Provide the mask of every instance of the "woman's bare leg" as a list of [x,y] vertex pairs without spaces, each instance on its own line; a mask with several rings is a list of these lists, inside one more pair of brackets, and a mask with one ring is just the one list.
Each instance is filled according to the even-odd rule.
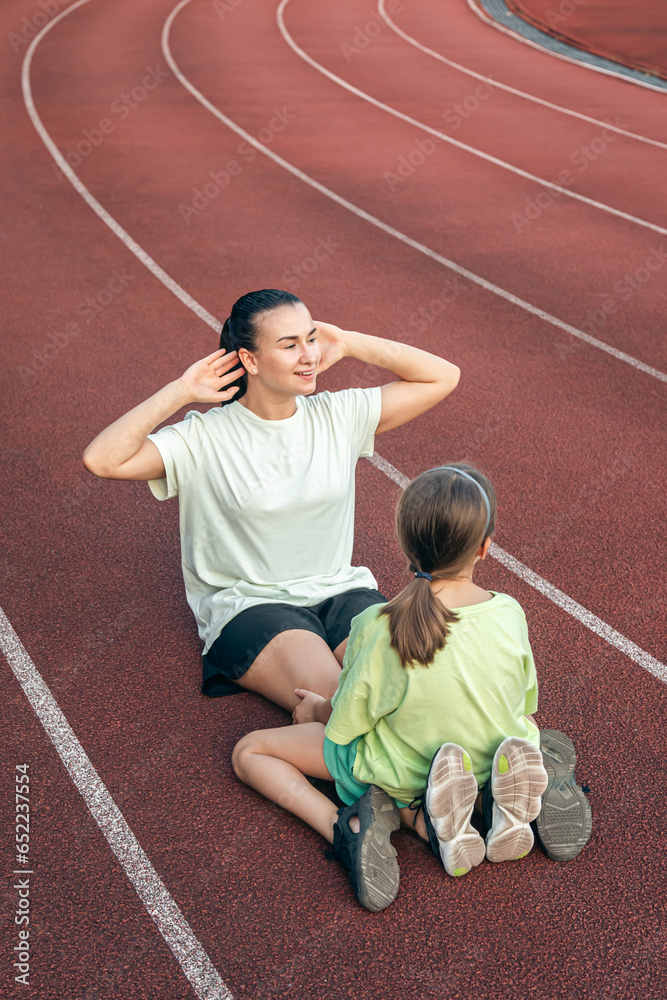
[[265,797],[303,820],[320,833],[329,843],[333,843],[333,827],[337,817],[337,808],[334,803],[310,784],[305,775],[332,780],[323,760],[324,726],[319,723],[307,723],[298,726],[256,731],[244,736],[234,748],[232,761],[235,772],[240,779]]
[[343,661],[348,641],[348,636],[334,649],[334,655],[336,659],[342,668]]
[[237,682],[243,688],[258,693],[291,712],[301,700],[294,694],[295,688],[304,688],[328,698],[332,696],[337,687],[341,664],[321,637],[312,632],[300,629],[289,629],[274,637],[257,656],[248,670]]

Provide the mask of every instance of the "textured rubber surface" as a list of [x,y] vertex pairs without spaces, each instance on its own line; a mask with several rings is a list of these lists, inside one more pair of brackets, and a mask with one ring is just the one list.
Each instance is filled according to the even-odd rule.
[[[344,867],[324,861],[322,837],[238,782],[229,762],[234,744],[251,729],[285,725],[290,717],[255,694],[211,700],[201,696],[201,645],[183,590],[176,502],[156,503],[145,484],[101,482],[84,471],[80,453],[97,432],[218,345],[216,335],[146,271],[57,173],[23,106],[19,74],[29,35],[54,3],[8,0],[2,5],[3,169],[3,490],[2,606],[137,838],[236,1000],[470,1000],[571,1000],[598,997],[664,1000],[667,863],[663,768],[667,688],[493,559],[477,564],[480,586],[512,594],[525,610],[540,683],[539,725],[568,732],[591,788],[594,834],[579,858],[561,866],[535,848],[520,864],[482,864],[471,878],[446,879],[427,846],[406,829],[391,836],[400,860],[401,888],[393,904],[374,917],[356,903]],[[205,307],[224,319],[238,294],[269,285],[296,290],[319,320],[409,342],[449,358],[463,371],[457,392],[423,417],[377,438],[377,451],[407,476],[464,456],[482,466],[495,484],[500,509],[497,542],[661,660],[667,628],[661,536],[664,471],[660,441],[664,388],[449,273],[343,211],[243,146],[169,75],[141,101],[146,66],[166,74],[159,33],[176,0],[94,0],[66,17],[37,49],[31,72],[37,109],[61,150],[88,152],[75,170],[116,219]],[[280,40],[274,0],[219,4],[195,0],[174,23],[172,46],[179,64],[208,98],[255,136],[289,118],[270,148],[372,212],[525,298],[659,367],[665,366],[664,268],[626,297],[627,281],[662,241],[561,197],[517,232],[511,220],[540,190],[456,150],[438,146],[411,175],[404,165],[422,136],[316,75]],[[198,1000],[79,794],[4,659],[2,737],[5,764],[30,763],[33,877],[29,1000]],[[664,141],[664,96],[562,61],[488,28],[461,0],[413,0],[395,15],[407,32],[477,71],[555,102]],[[334,72],[432,125],[475,94],[478,82],[418,52],[388,29],[369,27],[369,0],[291,0],[286,19],[298,42]],[[597,127],[497,90],[453,130],[462,139],[548,178],[572,167],[571,152],[601,136]],[[667,221],[660,198],[665,152],[620,136],[573,178],[578,189],[658,222]],[[358,462],[354,562],[371,566],[383,592],[392,596],[408,581],[392,528],[399,487],[366,460]],[[318,390],[377,384],[393,376],[347,358],[327,371]],[[13,955],[16,894],[7,880],[1,954]],[[5,798],[5,871],[10,869],[15,824]],[[107,117],[115,127],[91,150],[86,141]],[[228,180],[221,173],[234,159],[242,169]],[[384,173],[406,174],[391,191]]]
[[663,0],[633,0],[627,3],[616,0],[586,0],[582,3],[554,5],[553,0],[507,0],[507,5],[527,21],[579,48],[650,75],[667,78],[667,11]]
[[434,757],[429,772],[425,797],[425,815],[430,823],[437,838],[440,858],[449,875],[458,876],[465,874],[484,860],[485,852],[484,841],[470,822],[478,792],[477,780],[474,775],[470,758],[466,751],[455,743],[443,744]]
[[667,90],[667,80],[616,60],[586,49],[563,39],[549,32],[546,25],[539,26],[513,12],[504,0],[475,0],[487,14],[505,28],[550,51],[587,65],[601,69],[658,88]]
[[500,744],[494,756],[491,780],[491,792],[493,799],[492,825],[486,836],[486,856],[489,861],[500,862],[517,859],[525,856],[532,848],[534,840],[530,822],[536,818],[542,805],[541,797],[547,786],[547,775],[542,763],[542,756],[539,749],[527,741],[510,736]]
[[[343,848],[340,859],[347,866],[354,891],[360,904],[369,911],[377,912],[387,907],[397,896],[399,885],[399,871],[396,859],[397,853],[390,841],[391,833],[397,831],[400,825],[399,813],[395,803],[382,789],[372,785],[354,805],[340,809],[334,843],[335,849],[342,840]],[[349,824],[349,818],[358,815],[360,826],[359,833],[352,833]]]
[[555,860],[566,861],[573,859],[582,851],[590,837],[592,829],[592,811],[585,794],[575,780],[576,753],[572,742],[566,734],[546,728],[540,732],[542,757],[548,777],[548,785],[543,797],[543,804],[536,821],[537,830],[543,847],[548,855]]

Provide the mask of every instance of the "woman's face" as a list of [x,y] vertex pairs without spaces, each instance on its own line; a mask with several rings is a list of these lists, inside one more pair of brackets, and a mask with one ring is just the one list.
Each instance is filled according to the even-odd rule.
[[[255,380],[259,381],[265,389],[280,395],[295,396],[314,392],[316,384],[316,372],[322,354],[316,339],[316,330],[309,312],[303,303],[281,306],[265,314],[259,322],[259,343],[257,351],[248,354],[249,386]],[[255,367],[258,374],[252,374]]]

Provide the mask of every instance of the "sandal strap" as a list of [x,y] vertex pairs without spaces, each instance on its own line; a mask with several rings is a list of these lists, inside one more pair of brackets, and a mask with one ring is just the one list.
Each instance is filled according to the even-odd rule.
[[333,844],[331,849],[325,852],[326,858],[339,860],[349,871],[352,866],[356,851],[359,834],[354,832],[350,826],[350,819],[354,816],[358,816],[358,806],[355,802],[352,806],[341,806],[338,811],[338,818],[333,827]]

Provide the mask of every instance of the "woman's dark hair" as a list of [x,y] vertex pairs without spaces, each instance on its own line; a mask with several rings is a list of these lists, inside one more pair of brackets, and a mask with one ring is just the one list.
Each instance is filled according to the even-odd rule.
[[[220,347],[228,351],[244,348],[249,351],[256,351],[259,345],[259,323],[262,315],[278,307],[285,305],[295,306],[302,301],[290,292],[274,289],[263,289],[245,294],[233,304],[230,316],[223,324],[220,337]],[[223,406],[240,398],[246,393],[248,376],[244,372],[232,385],[238,384],[240,388],[231,399],[220,402]]]
[[[396,528],[398,540],[409,561],[409,573],[428,572],[434,580],[445,580],[456,576],[473,558],[485,539],[493,534],[495,528],[496,506],[494,489],[489,479],[472,466],[457,461],[453,472],[451,467],[429,470],[412,481],[401,496],[396,513]],[[381,613],[388,615],[391,646],[398,652],[402,667],[430,664],[438,651],[444,648],[451,623],[458,621],[458,616],[434,597],[427,579],[421,576],[414,579],[394,598],[383,607]],[[458,474],[457,469],[472,477],[479,485]],[[487,508],[481,489],[485,493],[489,504],[487,525]]]

